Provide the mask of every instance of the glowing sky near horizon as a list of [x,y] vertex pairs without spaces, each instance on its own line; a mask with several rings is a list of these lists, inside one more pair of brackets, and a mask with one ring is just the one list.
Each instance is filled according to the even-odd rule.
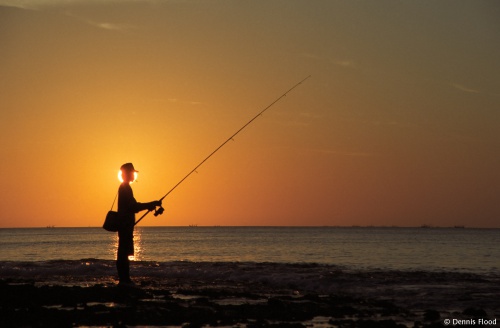
[[118,189],[117,171],[122,164],[131,161],[140,173],[132,188],[138,201],[150,201],[161,197],[212,151],[251,118],[305,76],[313,76],[279,102],[222,149],[165,199],[165,215],[143,219],[144,225],[363,225],[500,227],[500,13],[498,1],[310,1],[298,0],[208,1],[186,0],[164,1],[18,1],[0,0],[0,154],[2,161],[0,197],[0,227],[63,226],[100,226]]

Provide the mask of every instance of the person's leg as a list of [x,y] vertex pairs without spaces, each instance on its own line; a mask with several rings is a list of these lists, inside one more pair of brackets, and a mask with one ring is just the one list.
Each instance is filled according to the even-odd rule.
[[119,248],[118,253],[117,260],[116,264],[118,273],[119,281],[122,283],[131,281],[130,276],[129,261],[128,257],[127,252],[122,251],[121,252]]
[[127,231],[119,231],[118,235],[119,239],[118,243],[117,260],[116,264],[120,283],[127,283],[131,281],[130,276],[130,266],[129,262],[130,244],[131,240],[133,240],[130,235],[132,235]]

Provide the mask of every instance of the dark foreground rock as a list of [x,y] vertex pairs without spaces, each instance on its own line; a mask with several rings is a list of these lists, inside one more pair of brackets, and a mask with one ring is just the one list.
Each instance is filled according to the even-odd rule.
[[1,315],[0,322],[2,327],[63,327],[86,326],[106,326],[121,327],[143,325],[161,326],[165,325],[199,327],[204,325],[217,326],[278,327],[304,327],[319,317],[326,323],[342,326],[353,326],[357,321],[366,323],[370,318],[381,318],[381,320],[369,321],[371,326],[386,327],[396,327],[397,323],[392,317],[409,317],[409,312],[389,302],[373,300],[364,300],[348,297],[329,295],[265,295],[219,288],[210,288],[179,290],[174,294],[168,290],[153,288],[123,288],[115,286],[98,285],[90,287],[72,286],[36,286],[32,283],[25,283],[2,281],[0,285],[1,299]]
[[459,321],[460,327],[471,326],[479,326],[479,319],[492,321],[500,318],[500,289],[497,276],[488,277],[464,274],[410,272],[338,272],[321,278],[330,280],[328,292],[301,289],[292,284],[279,284],[249,279],[247,283],[226,278],[205,280],[179,277],[166,279],[137,278],[138,288],[118,287],[111,277],[93,281],[68,276],[31,280],[8,277],[0,280],[0,327],[148,327],[180,326],[185,327],[408,327],[443,327]]

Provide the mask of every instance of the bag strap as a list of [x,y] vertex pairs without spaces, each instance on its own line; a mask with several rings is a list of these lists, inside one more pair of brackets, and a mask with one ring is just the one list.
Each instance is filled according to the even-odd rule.
[[110,210],[112,211],[113,207],[114,207],[114,203],[115,203],[118,196],[118,191],[114,199]]

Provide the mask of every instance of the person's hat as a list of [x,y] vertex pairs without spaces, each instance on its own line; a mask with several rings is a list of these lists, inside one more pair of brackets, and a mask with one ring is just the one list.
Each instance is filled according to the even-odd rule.
[[121,166],[120,170],[132,172],[138,172],[134,167],[132,163],[126,163]]

